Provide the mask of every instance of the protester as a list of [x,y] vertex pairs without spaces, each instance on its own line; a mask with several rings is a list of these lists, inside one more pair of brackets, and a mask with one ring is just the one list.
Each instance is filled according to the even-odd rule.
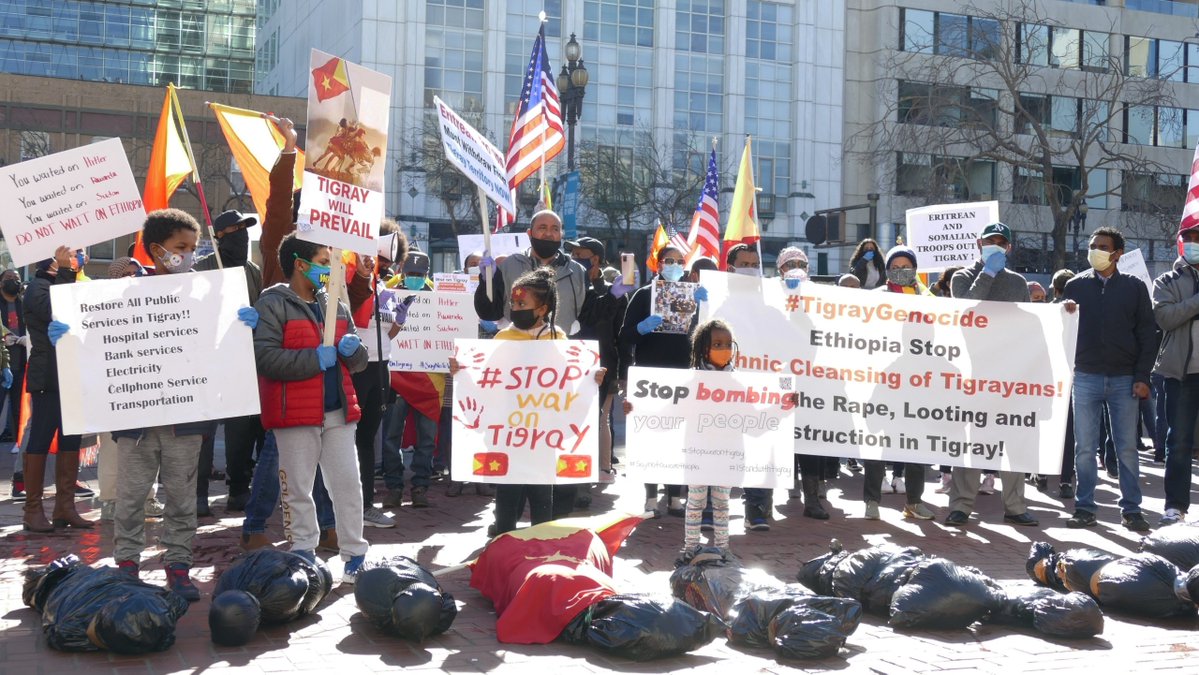
[[933,295],[945,298],[952,297],[951,288],[951,279],[956,272],[963,268],[960,266],[952,266],[946,268],[940,272],[937,280],[930,289]]
[[493,282],[494,292],[490,299],[487,295],[487,285],[482,278],[474,297],[476,312],[482,320],[497,321],[510,315],[510,292],[514,281],[524,273],[548,265],[554,272],[554,278],[560,303],[556,316],[557,326],[567,333],[573,331],[584,301],[588,282],[583,268],[560,250],[562,239],[562,220],[557,214],[549,210],[543,210],[533,214],[528,231],[530,249],[523,253],[512,254],[500,261],[484,257],[479,263],[481,277],[486,277],[488,269],[494,270]]
[[1117,263],[1124,251],[1124,237],[1118,229],[1101,226],[1090,237],[1088,257],[1091,268],[1074,276],[1065,286],[1066,310],[1080,312],[1074,369],[1073,401],[1075,446],[1075,467],[1078,478],[1074,516],[1066,522],[1071,529],[1097,525],[1095,495],[1097,468],[1095,449],[1098,445],[1102,408],[1106,403],[1119,467],[1120,507],[1124,527],[1135,532],[1149,531],[1150,527],[1142,514],[1136,437],[1138,408],[1137,400],[1150,396],[1149,376],[1155,354],[1155,326],[1151,303],[1145,284],[1135,276],[1119,272]]
[[362,492],[354,443],[355,425],[361,415],[350,374],[366,367],[367,355],[355,330],[348,307],[338,301],[334,345],[322,345],[327,302],[337,302],[324,292],[330,270],[330,248],[301,240],[293,234],[283,238],[278,252],[280,268],[290,281],[266,288],[255,307],[260,315],[254,338],[255,354],[259,374],[264,428],[272,430],[279,445],[286,450],[279,453],[279,472],[282,489],[285,528],[293,551],[312,562],[319,541],[320,529],[311,492],[318,464],[328,484],[336,519],[337,537],[345,566],[342,581],[353,584],[369,547],[363,536]]
[[868,238],[862,240],[855,249],[849,260],[850,272],[859,280],[859,287],[866,289],[873,289],[883,284],[886,280],[886,272],[879,246],[875,240]]
[[[1006,269],[1007,257],[1011,250],[1012,231],[1004,223],[992,223],[981,230],[977,243],[980,250],[980,259],[972,265],[955,273],[951,281],[951,293],[954,298],[1014,302],[1029,302],[1029,293],[1026,279],[1018,273]],[[945,524],[959,527],[968,525],[975,498],[979,491],[981,475],[979,468],[953,467],[950,493],[950,513],[945,520]],[[1001,471],[1004,522],[1021,526],[1035,526],[1040,523],[1029,513],[1025,502],[1023,474],[1018,472]]]

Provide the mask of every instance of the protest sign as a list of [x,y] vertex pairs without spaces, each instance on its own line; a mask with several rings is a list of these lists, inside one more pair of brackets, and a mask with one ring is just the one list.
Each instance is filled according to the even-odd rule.
[[234,269],[55,285],[50,289],[55,319],[70,326],[70,331],[56,344],[64,434],[82,434],[176,424],[259,414],[259,397],[251,329],[237,319],[237,310],[246,304],[247,288],[243,270]]
[[633,407],[626,419],[627,451],[624,466],[636,480],[648,483],[771,488],[793,486],[793,441],[795,394],[793,375],[633,367],[628,372],[627,399]]
[[1153,279],[1148,270],[1142,250],[1138,248],[1125,251],[1120,257],[1117,263],[1117,268],[1120,273],[1136,277],[1140,279],[1144,282],[1149,293],[1152,297],[1153,287]]
[[906,210],[907,245],[916,252],[919,269],[923,272],[937,271],[953,266],[969,266],[978,258],[978,249],[976,243],[979,233],[987,225],[999,221],[998,201],[979,202],[936,205]]
[[[530,248],[527,233],[520,233],[491,234],[491,249],[493,258],[498,258],[516,253],[524,253]],[[459,249],[459,268],[466,270],[466,259],[472,252],[481,254],[484,250],[484,235],[458,235]]]
[[308,96],[307,148],[297,228],[298,238],[367,255],[377,254],[376,234],[384,213],[384,176],[390,106],[391,77],[314,49],[310,56],[311,77]]
[[598,414],[599,400],[595,374],[600,367],[598,345],[595,341],[538,340],[522,341],[469,339],[455,341],[457,362],[464,368],[454,378],[452,478],[457,481],[516,484],[546,484],[591,483],[597,481]]
[[474,310],[473,296],[468,294],[429,291],[414,292],[396,290],[393,303],[406,301],[409,297],[413,298],[404,323],[391,345],[389,369],[393,371],[449,373],[448,358],[453,352],[455,338],[476,338],[478,334],[478,320]]
[[479,274],[453,273],[436,273],[433,275],[434,291],[440,291],[458,293],[473,293],[477,287],[479,282]]
[[684,334],[688,333],[693,319],[698,309],[694,296],[698,284],[686,282],[671,282],[659,278],[654,280],[651,286],[651,298],[652,314],[663,317],[663,322],[653,331],[659,333]]
[[0,226],[15,266],[20,267],[52,257],[59,246],[79,248],[113,239],[140,229],[147,215],[120,138],[111,139],[29,160],[3,168],[0,180],[0,207],[6,216],[0,220]]
[[375,313],[371,314],[366,327],[358,331],[361,339],[368,353],[368,360],[377,361],[390,358],[391,339],[388,334],[395,319],[395,306],[398,301],[396,290],[379,287],[377,293],[378,313],[381,324],[376,322]]
[[700,279],[710,298],[700,306],[701,321],[716,315],[730,324],[739,348],[736,369],[796,375],[795,451],[810,454],[1053,474],[1059,470],[1072,381],[1077,319],[1060,305],[976,301],[856,290],[805,282],[798,291],[787,291],[781,283],[760,283],[758,279],[705,271]]
[[513,190],[509,187],[505,159],[495,145],[454,112],[444,101],[434,96],[441,139],[446,159],[484,192],[487,197],[510,214],[516,212]]

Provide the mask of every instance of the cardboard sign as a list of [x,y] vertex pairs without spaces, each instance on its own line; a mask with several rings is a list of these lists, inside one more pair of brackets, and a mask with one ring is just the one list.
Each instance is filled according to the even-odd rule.
[[513,191],[508,184],[505,158],[492,143],[458,115],[441,99],[434,96],[441,138],[446,159],[485,193],[487,197],[509,213],[516,213],[516,208]]
[[59,246],[81,248],[134,232],[142,228],[146,215],[140,194],[120,138],[111,139],[29,160],[0,169],[0,208],[6,216],[0,219],[0,226],[15,266],[24,266],[52,257]]
[[196,273],[172,274],[56,285],[50,289],[54,318],[70,326],[70,331],[56,344],[64,434],[83,434],[194,422],[259,414],[260,404],[251,329],[237,318],[238,309],[246,305],[247,290],[244,271],[239,268]]
[[597,457],[599,397],[595,374],[600,365],[598,347],[595,341],[539,340],[522,341],[473,339],[456,341],[456,358],[463,369],[454,378],[452,479],[459,481],[517,484],[589,483],[598,481]]
[[389,370],[396,371],[449,373],[448,358],[453,352],[455,338],[478,338],[478,319],[474,310],[473,295],[458,293],[395,290],[394,302],[401,302],[412,296],[406,319],[396,337],[391,343]]
[[379,224],[384,215],[384,178],[390,104],[391,77],[314,49],[310,56],[311,78],[309,82],[307,140],[303,185],[297,223],[298,236],[304,240],[374,256],[378,253],[376,238]]
[[1120,273],[1134,276],[1142,280],[1151,296],[1153,291],[1153,279],[1148,270],[1142,250],[1138,248],[1125,251],[1120,257],[1117,263],[1117,268]]
[[1078,318],[1057,304],[986,302],[858,290],[805,282],[798,291],[788,291],[779,283],[759,284],[757,279],[703,271],[700,284],[709,292],[709,301],[700,304],[701,321],[717,316],[730,324],[739,349],[735,368],[796,376],[795,452],[809,454],[1052,474],[1059,469],[1069,409]]
[[626,467],[636,480],[651,483],[765,488],[792,487],[794,459],[793,440],[796,394],[792,375],[633,367],[628,372],[627,398],[634,407],[626,419],[627,448]]
[[[492,256],[497,259],[515,253],[524,253],[530,248],[527,233],[491,234],[491,244]],[[466,258],[472,253],[480,253],[484,251],[484,235],[458,235],[459,251],[459,269],[466,269]]]
[[936,205],[906,210],[907,245],[916,252],[919,271],[924,272],[938,271],[953,266],[970,266],[978,257],[977,239],[981,230],[989,224],[999,221],[998,201],[979,202]]

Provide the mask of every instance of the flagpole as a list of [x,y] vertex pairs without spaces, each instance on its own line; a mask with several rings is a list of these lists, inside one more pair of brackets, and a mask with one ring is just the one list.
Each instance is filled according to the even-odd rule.
[[[487,216],[487,198],[483,188],[477,185],[477,190],[484,243],[484,257],[491,257],[491,233]],[[494,265],[488,267],[484,275],[485,276],[486,294],[489,301],[493,300],[493,284]]]
[[168,90],[184,145],[192,170],[193,183],[196,187],[198,196],[208,232],[213,243],[213,254],[216,259],[218,269],[223,271],[224,267],[220,256],[218,244],[202,185],[202,181],[192,151],[187,129],[173,83],[168,83]]

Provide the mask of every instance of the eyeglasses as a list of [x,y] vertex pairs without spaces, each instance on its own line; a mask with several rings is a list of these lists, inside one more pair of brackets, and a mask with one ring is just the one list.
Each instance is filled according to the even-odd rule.
[[668,265],[672,265],[676,264],[680,265],[686,262],[682,259],[672,258],[669,257],[661,259],[661,264]]
[[794,269],[805,270],[809,269],[809,263],[802,261],[791,261],[781,266],[780,271],[784,272],[789,271]]

